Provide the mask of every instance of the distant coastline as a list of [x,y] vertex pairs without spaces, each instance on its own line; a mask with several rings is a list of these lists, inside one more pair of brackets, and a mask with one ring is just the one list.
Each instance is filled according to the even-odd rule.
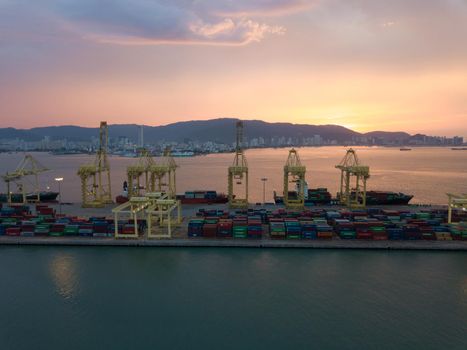
[[[245,149],[245,151],[263,149],[288,149],[293,147],[298,149],[303,148],[320,148],[325,147],[348,148],[356,147],[377,148],[384,148],[395,149],[400,148],[400,146],[394,145],[365,145],[355,144],[353,145],[326,145],[304,146],[297,146],[293,145],[270,147],[250,147]],[[56,152],[54,152],[39,149],[23,150],[8,151],[0,149],[0,153],[16,154],[31,153],[46,153],[55,156],[63,156],[86,155],[92,156],[96,153],[89,151]],[[234,149],[226,151],[210,152],[193,152],[193,155],[173,156],[176,158],[181,158],[202,156],[206,156],[216,154],[230,154],[234,153]],[[448,149],[450,148],[454,151],[460,151],[464,150],[467,151],[467,147],[454,147],[447,145],[416,145],[411,147],[415,149],[420,148],[443,148]],[[132,158],[137,158],[138,156],[135,152],[134,156],[109,153],[109,156],[113,157]],[[156,157],[160,157],[164,154],[162,152],[158,153],[151,153],[152,156]]]
[[[244,120],[244,148],[265,148],[337,146],[391,146],[395,147],[438,146],[458,147],[465,146],[463,136],[432,136],[419,133],[413,135],[402,131],[374,131],[361,133],[339,125],[323,125],[280,123],[271,123],[259,120]],[[230,118],[218,118],[220,119],[185,121],[161,126],[151,126],[131,124],[108,124],[109,150],[113,152],[132,152],[142,145],[154,153],[162,153],[166,147],[171,147],[173,152],[192,152],[196,154],[222,153],[233,150],[235,139],[235,123],[240,119]],[[60,152],[94,152],[98,140],[99,128],[69,126],[60,126],[39,127],[28,129],[0,128],[0,150],[12,151],[17,150],[36,150]]]

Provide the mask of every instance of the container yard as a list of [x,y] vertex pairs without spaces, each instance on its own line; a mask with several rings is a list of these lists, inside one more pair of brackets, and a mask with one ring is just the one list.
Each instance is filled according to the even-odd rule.
[[184,207],[182,224],[173,230],[172,238],[154,239],[147,237],[147,223],[143,220],[137,220],[138,232],[137,238],[121,239],[115,238],[116,224],[119,231],[128,234],[135,234],[135,223],[133,219],[116,220],[108,216],[84,216],[93,212],[89,209],[81,210],[81,216],[65,214],[69,212],[75,212],[73,206],[64,209],[64,214],[59,215],[54,207],[43,205],[14,205],[0,208],[0,244],[139,246],[225,247],[292,248],[327,248],[467,250],[467,215],[465,211],[453,211],[451,224],[447,224],[448,212],[445,208],[430,208],[402,207],[395,209],[381,208],[353,209],[329,207],[300,210],[289,210],[272,206],[230,210],[225,204],[207,208],[196,206]]

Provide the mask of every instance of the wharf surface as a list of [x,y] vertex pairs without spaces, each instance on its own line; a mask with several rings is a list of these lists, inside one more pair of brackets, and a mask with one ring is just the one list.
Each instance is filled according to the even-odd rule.
[[[89,217],[95,216],[100,217],[107,217],[113,219],[112,209],[116,207],[116,204],[110,204],[101,208],[82,208],[80,204],[76,203],[70,203],[64,204],[60,207],[57,203],[48,203],[47,205],[52,208],[58,213],[61,212],[62,214],[70,216]],[[198,210],[203,209],[229,210],[228,204],[182,204],[182,216],[185,218],[195,217]],[[438,205],[379,205],[369,206],[367,207],[375,208],[416,212],[427,209],[447,209],[447,205]],[[257,205],[251,204],[248,209],[264,209],[268,210],[285,209],[284,205],[267,204]],[[315,209],[336,210],[345,209],[345,207],[340,205],[321,205],[317,206],[306,206],[305,209]],[[236,209],[230,209],[230,211],[234,211]]]
[[273,240],[268,238],[260,239],[207,238],[183,238],[161,239],[148,239],[144,238],[134,239],[97,238],[77,237],[10,237],[2,236],[0,239],[0,245],[21,246],[25,245],[32,246],[112,246],[139,247],[194,247],[257,248],[298,248],[329,249],[355,249],[378,250],[422,250],[445,251],[467,251],[467,241],[392,241],[388,240],[380,241],[348,240],[337,239],[327,240]]

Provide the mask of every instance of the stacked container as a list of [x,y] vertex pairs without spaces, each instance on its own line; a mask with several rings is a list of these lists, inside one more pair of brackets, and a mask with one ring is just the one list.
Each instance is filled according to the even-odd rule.
[[386,240],[388,239],[388,235],[386,231],[386,227],[382,221],[375,220],[370,223],[369,228],[372,234],[373,238],[373,240]]
[[53,223],[51,226],[49,233],[50,236],[62,236],[64,235],[65,225],[66,224],[60,223]]
[[307,218],[304,218],[300,220],[301,231],[303,240],[304,239],[316,239],[317,237],[317,226],[314,221]]
[[[85,237],[89,237],[93,235],[93,224],[91,223],[82,222],[80,223],[79,224],[78,235],[81,236]],[[119,228],[119,229],[121,233],[123,229],[123,225],[122,224]]]
[[203,231],[204,219],[200,218],[194,218],[189,221],[188,228],[188,236],[191,237],[202,237]]
[[279,218],[271,218],[269,219],[270,229],[270,237],[273,239],[285,239],[286,235],[285,229],[285,225],[283,219]]
[[79,225],[73,224],[67,224],[64,229],[64,231],[63,231],[65,236],[77,236],[79,233]]
[[355,228],[353,223],[346,219],[334,219],[335,228],[335,232],[343,239],[352,239],[356,238],[356,233]]
[[217,228],[218,220],[220,220],[216,217],[207,217],[205,220],[203,227],[203,237],[208,237],[212,238],[217,236]]
[[217,234],[218,237],[227,237],[231,238],[232,237],[232,233],[233,223],[232,219],[227,219],[221,218],[218,223]]
[[404,238],[403,233],[404,232],[402,228],[400,227],[390,227],[386,229],[388,237],[388,239],[393,240],[400,240]]
[[327,188],[317,188],[315,189],[309,189],[308,192],[308,200],[314,203],[319,204],[329,204],[331,201],[331,195],[328,191]]
[[242,214],[236,214],[234,218],[233,219],[233,238],[247,238],[248,234],[248,221],[247,216],[246,216]]
[[313,220],[316,225],[317,231],[317,238],[320,239],[332,239],[333,235],[333,231],[332,227],[328,224],[326,220],[321,218],[314,218]]
[[286,238],[289,239],[301,239],[301,227],[300,223],[297,219],[293,218],[288,218],[284,219],[286,234]]
[[454,240],[467,240],[467,222],[457,222],[459,223],[454,223],[450,224],[450,231]]
[[354,223],[355,230],[357,239],[364,239],[368,240],[373,239],[373,233],[370,229],[370,224],[371,223],[366,220],[364,221],[358,221]]
[[42,223],[37,223],[35,227],[34,236],[48,236],[50,232],[51,223],[47,223],[41,222]]
[[102,219],[103,218],[98,218],[92,222],[92,228],[93,232],[92,236],[95,237],[105,237],[109,236],[110,229],[109,224],[107,221]]
[[259,239],[261,239],[263,234],[262,222],[261,217],[260,215],[251,215],[249,216],[248,217],[248,225],[247,234],[248,238]]
[[21,236],[27,237],[31,237],[34,236],[35,229],[36,227],[36,223],[32,221],[22,221],[21,224]]

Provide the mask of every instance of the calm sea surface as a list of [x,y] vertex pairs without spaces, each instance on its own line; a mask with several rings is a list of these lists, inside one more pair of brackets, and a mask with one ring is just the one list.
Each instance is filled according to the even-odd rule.
[[0,349],[297,349],[467,349],[467,254],[453,252],[409,252],[229,249],[179,248],[134,248],[0,247]]
[[[399,191],[414,195],[413,203],[447,204],[446,192],[467,193],[467,151],[453,151],[448,148],[413,148],[412,151],[402,152],[397,148],[367,147],[357,147],[359,157],[363,163],[370,166],[371,177],[368,183],[369,189],[378,190]],[[187,190],[212,189],[222,192],[227,191],[227,167],[233,162],[233,154],[218,154],[214,155],[175,159],[180,167],[177,172],[177,189],[180,194]],[[266,201],[272,201],[274,188],[282,193],[283,166],[288,154],[288,149],[259,149],[246,151],[250,174],[250,201],[257,202],[262,201],[262,177],[268,178],[266,189]],[[339,171],[333,167],[345,156],[345,148],[341,147],[299,148],[302,163],[307,167],[307,179],[310,188],[327,187],[333,195],[338,191]],[[48,186],[53,190],[58,189],[53,179],[58,176],[63,176],[63,201],[79,202],[80,198],[80,184],[76,171],[79,165],[92,161],[93,157],[84,155],[68,156],[54,156],[44,153],[36,153],[35,157],[53,171],[45,173],[41,180],[44,188]],[[136,159],[116,157],[110,157],[112,175],[113,195],[120,194],[128,165],[135,163]],[[0,173],[14,169],[23,156],[20,152],[16,154],[0,154]],[[0,183],[1,188],[4,192],[4,184]]]

